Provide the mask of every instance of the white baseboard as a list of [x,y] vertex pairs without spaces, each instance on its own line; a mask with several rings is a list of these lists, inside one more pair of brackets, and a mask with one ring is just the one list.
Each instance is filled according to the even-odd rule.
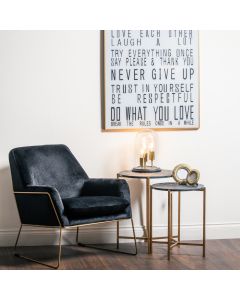
[[[56,229],[36,227],[32,227],[24,226],[22,232],[20,242],[19,244],[28,246],[33,245],[50,245],[57,244],[58,240],[58,233]],[[95,226],[97,225],[81,227],[79,231],[79,241],[86,243],[112,243],[116,242],[116,228],[115,224],[109,227]],[[206,229],[206,235],[207,239],[229,239],[240,238],[240,223],[227,223],[223,224],[207,224]],[[201,240],[202,236],[202,228],[200,224],[198,225],[181,225],[181,240]],[[13,229],[9,230],[0,230],[0,247],[13,246],[17,237],[18,229]],[[74,244],[76,236],[76,228],[74,229],[68,229],[63,231],[63,244]],[[162,236],[167,234],[167,226],[153,226],[153,235]],[[132,236],[132,230],[130,226],[120,227],[120,234],[125,235]],[[143,226],[135,226],[136,236],[143,236]],[[131,240],[121,240],[121,242],[131,242]],[[174,227],[176,233],[176,225]]]

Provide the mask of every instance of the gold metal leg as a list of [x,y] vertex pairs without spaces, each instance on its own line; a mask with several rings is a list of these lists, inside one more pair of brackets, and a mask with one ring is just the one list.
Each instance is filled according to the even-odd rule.
[[62,233],[62,229],[63,228],[59,227],[60,232],[59,237],[58,254],[58,260],[56,265],[50,265],[34,259],[25,256],[19,255],[21,254],[16,253],[18,241],[19,241],[20,235],[23,225],[21,225],[19,230],[15,245],[14,249],[15,251],[15,256],[21,258],[22,258],[29,261],[37,263],[41,265],[49,267],[54,269],[58,269],[60,264],[61,254],[61,249]]
[[[180,228],[181,224],[180,226],[181,222],[181,192],[178,192],[178,241],[179,243],[181,239],[180,236],[181,230]],[[180,246],[179,244],[178,246]]]
[[[77,241],[78,246],[87,247],[87,248],[91,248],[99,250],[107,251],[117,253],[132,255],[136,255],[137,253],[137,247],[135,231],[134,226],[133,220],[131,217],[131,222],[133,234],[134,244],[135,248],[135,252],[132,253],[124,251],[117,250],[105,248],[100,247],[90,244],[85,244]],[[119,221],[120,220],[116,221],[119,222]]]
[[15,244],[14,249],[15,253],[16,251],[18,242],[22,228],[22,224],[21,223],[19,230]]
[[168,191],[168,260],[170,260],[170,256],[171,244],[171,193],[172,192]]
[[205,253],[206,239],[206,188],[204,188],[203,193],[203,257],[205,257]]
[[150,249],[150,253],[152,253],[152,189],[150,186],[150,190],[149,205],[149,233],[150,231],[149,239]]
[[146,213],[146,220],[147,234],[148,250],[148,254],[151,254],[151,249],[150,232],[150,179],[148,178],[146,178],[146,208],[147,206]]
[[79,231],[79,227],[77,227],[76,239],[76,243],[78,243],[78,239]]
[[119,221],[117,221],[117,249],[119,249]]
[[135,248],[135,254],[137,254],[137,247],[136,236],[135,232],[134,223],[133,219],[131,217],[131,221],[133,233]]

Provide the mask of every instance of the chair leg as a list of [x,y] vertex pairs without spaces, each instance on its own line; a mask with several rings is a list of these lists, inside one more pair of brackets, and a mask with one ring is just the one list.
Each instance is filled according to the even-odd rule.
[[117,249],[119,249],[119,221],[117,221]]
[[131,217],[131,221],[133,233],[134,240],[135,250],[135,256],[137,253],[137,244],[135,231],[133,219]]
[[79,227],[77,227],[76,240],[76,244],[78,244],[78,239],[79,231]]
[[23,225],[21,225],[19,230],[15,245],[14,249],[15,251],[14,255],[19,258],[20,258],[33,262],[37,263],[41,265],[46,266],[53,269],[58,269],[60,265],[61,255],[61,251],[62,233],[62,229],[63,228],[59,227],[60,232],[59,236],[58,253],[58,260],[56,265],[52,265],[48,264],[42,262],[25,256],[21,255],[18,253],[16,253],[17,247],[21,232]]
[[[128,252],[117,250],[105,248],[95,246],[91,244],[87,244],[81,243],[78,241],[78,228],[77,231],[77,236],[76,238],[78,246],[91,248],[94,249],[106,251],[117,253],[132,255],[137,255],[137,245],[135,232],[133,220],[131,217],[131,223],[132,227],[133,235],[135,250],[133,253],[129,252]],[[117,225],[117,235],[119,241],[119,225]],[[118,220],[117,222],[119,223],[120,221]],[[117,245],[118,246],[119,246],[118,242]]]

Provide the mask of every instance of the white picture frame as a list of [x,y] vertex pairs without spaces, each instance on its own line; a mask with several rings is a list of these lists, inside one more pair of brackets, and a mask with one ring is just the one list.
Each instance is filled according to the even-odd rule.
[[199,32],[191,30],[110,30],[102,32],[103,54],[102,68],[103,84],[102,103],[103,107],[102,114],[102,129],[105,131],[131,131],[143,129],[164,130],[194,130],[199,129],[200,123],[199,66]]

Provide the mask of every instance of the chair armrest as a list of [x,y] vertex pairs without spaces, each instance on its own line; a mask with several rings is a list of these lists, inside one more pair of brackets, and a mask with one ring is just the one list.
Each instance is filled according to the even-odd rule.
[[55,208],[60,215],[62,215],[64,211],[63,201],[62,203],[61,197],[59,193],[56,188],[48,186],[36,186],[28,185],[27,188],[29,190],[31,190],[31,192],[42,193],[46,193],[50,195],[51,199],[53,202]]
[[[42,219],[44,224],[44,220],[48,219],[45,225],[49,225],[51,222],[50,218],[54,218],[55,224],[57,219],[57,225],[68,225],[68,219],[64,215],[64,207],[59,193],[56,188],[48,186],[37,186],[29,185],[25,188],[17,191],[14,191],[20,216],[23,216],[27,224],[31,218],[33,226],[37,222],[34,222],[36,218],[38,221]],[[43,223],[38,225],[44,225]],[[35,219],[33,218],[35,214]],[[51,211],[49,214],[49,210]]]
[[81,196],[112,196],[121,197],[130,202],[130,193],[128,183],[123,179],[89,179],[84,181],[84,184],[81,191]]

